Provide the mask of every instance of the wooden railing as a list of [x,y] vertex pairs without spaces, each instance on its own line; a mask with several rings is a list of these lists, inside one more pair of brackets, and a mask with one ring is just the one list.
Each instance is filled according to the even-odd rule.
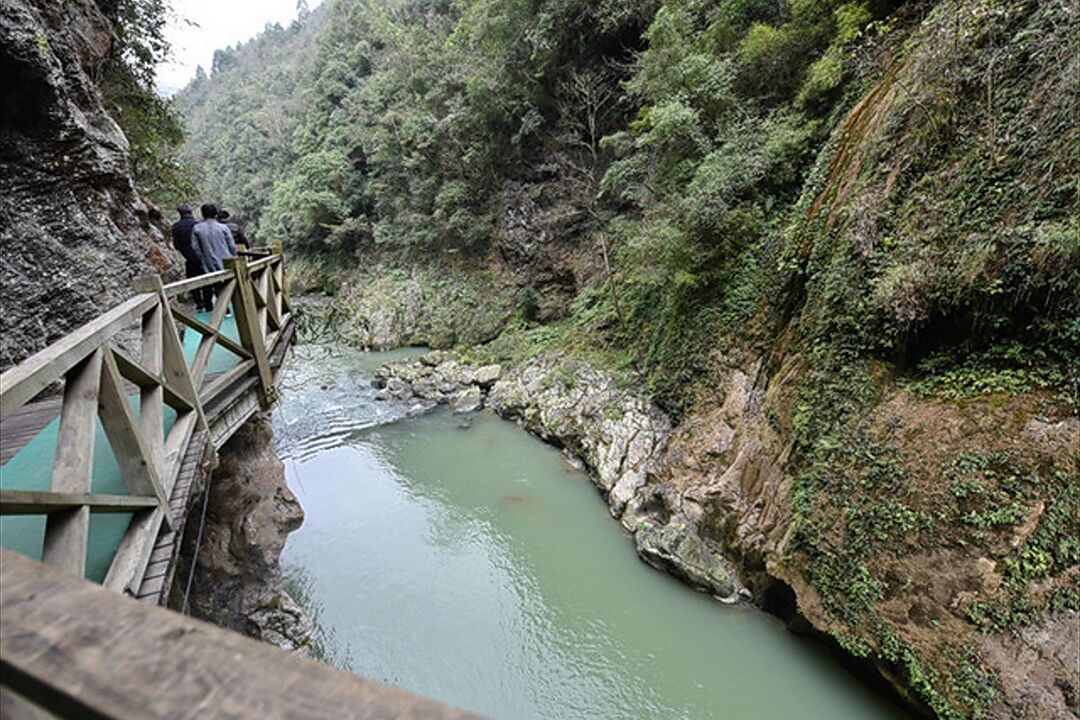
[[[168,503],[189,449],[199,450],[192,436],[211,437],[211,426],[233,411],[223,410],[239,392],[252,410],[275,399],[270,353],[286,348],[292,317],[280,250],[246,253],[226,263],[226,270],[163,286],[156,275],[138,279],[136,295],[0,376],[0,421],[8,419],[60,381],[63,386],[57,442],[49,491],[0,490],[0,514],[46,516],[43,564],[0,548],[0,716],[16,718],[165,718],[186,717],[476,720],[476,716],[329,667],[159,607],[123,597],[107,590],[132,591],[143,575],[160,529],[175,522]],[[91,512],[134,513],[105,578],[104,589],[84,580]],[[94,440],[99,417],[130,495],[92,493]],[[218,305],[205,322],[175,302],[182,293],[216,285]],[[214,375],[208,374],[215,346],[235,354],[237,364]],[[185,355],[181,325],[200,336],[190,361]],[[236,317],[238,342],[231,339],[221,329],[230,305]],[[166,406],[177,414],[166,435]],[[137,396],[138,418],[131,407]]]
[[477,716],[330,667],[181,614],[125,598],[7,551],[0,550],[4,582],[0,586],[0,716],[7,718],[139,719],[220,718],[343,720],[480,720]]
[[[133,518],[102,583],[107,589],[131,591],[145,569],[156,536],[163,523],[170,527],[176,522],[168,503],[194,432],[209,430],[204,409],[237,380],[251,374],[256,376],[259,396],[264,408],[276,397],[268,354],[292,320],[280,247],[249,262],[248,256],[226,260],[226,270],[163,286],[158,275],[137,278],[134,296],[0,375],[0,422],[7,419],[59,381],[63,386],[58,435],[49,491],[0,490],[0,515],[47,515],[42,560],[82,578],[85,568],[91,512],[134,512]],[[99,418],[130,495],[96,494],[92,492],[94,443]],[[216,307],[206,323],[178,305],[180,294],[212,286],[219,287]],[[237,356],[237,364],[214,377],[207,376],[212,351],[219,345]],[[184,353],[181,325],[202,336],[190,365]],[[223,335],[222,326],[230,305],[235,311],[239,343]],[[166,433],[165,406],[173,408],[177,416]],[[138,394],[138,419],[128,396]]]

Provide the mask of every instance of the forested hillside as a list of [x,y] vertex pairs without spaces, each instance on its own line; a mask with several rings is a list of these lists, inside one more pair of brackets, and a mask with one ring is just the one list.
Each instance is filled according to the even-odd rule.
[[[739,560],[764,599],[779,584],[793,591],[801,615],[941,717],[1039,717],[1078,709],[1075,681],[1050,670],[1070,661],[1045,639],[1076,631],[1080,586],[1075,390],[1080,346],[1080,222],[1078,218],[1080,14],[1070,3],[1024,1],[586,0],[329,0],[316,14],[289,29],[273,28],[219,60],[178,97],[191,135],[185,154],[201,168],[202,193],[246,214],[262,240],[281,239],[309,268],[294,280],[337,294],[345,334],[367,346],[409,342],[458,347],[466,356],[513,362],[538,354],[560,352],[639,380],[678,427],[674,446],[686,452],[657,483],[692,484],[676,467],[692,456],[712,482],[730,467],[768,487],[709,486],[698,533]],[[730,454],[703,447],[734,372],[748,378],[756,399],[734,419]],[[734,508],[761,498],[780,508],[775,525],[755,529],[733,522]]]
[[260,218],[270,201],[272,189],[297,156],[292,137],[304,115],[320,34],[326,27],[325,5],[311,14],[304,12],[287,29],[275,23],[247,43],[215,51],[212,67],[213,83],[200,66],[196,79],[174,97],[175,105],[187,119],[187,138],[181,157],[194,173],[199,191],[250,223],[249,232],[258,233]]

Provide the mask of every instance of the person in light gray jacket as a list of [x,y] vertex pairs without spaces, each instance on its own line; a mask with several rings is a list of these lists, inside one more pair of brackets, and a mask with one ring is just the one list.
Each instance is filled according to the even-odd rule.
[[[236,253],[235,239],[227,226],[217,221],[217,208],[212,204],[203,204],[200,209],[203,220],[195,225],[192,231],[192,248],[206,273],[213,273],[224,269],[223,260],[227,257],[234,257]],[[218,283],[213,286],[214,297],[219,297],[225,283]],[[226,314],[232,315],[227,309]]]
[[202,264],[203,270],[208,273],[224,270],[223,260],[226,257],[232,257],[236,255],[236,247],[234,237],[227,226],[217,221],[217,208],[212,204],[203,204],[200,209],[203,220],[195,225],[192,232],[192,245]]

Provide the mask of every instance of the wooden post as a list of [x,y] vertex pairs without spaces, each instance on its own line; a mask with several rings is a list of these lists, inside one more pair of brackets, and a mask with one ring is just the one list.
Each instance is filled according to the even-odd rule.
[[283,247],[281,241],[275,241],[272,246],[274,254],[279,255],[280,259],[279,263],[280,275],[280,289],[284,311],[291,311],[292,307],[288,289],[287,279],[284,266],[284,260]]
[[[94,440],[101,372],[104,350],[99,348],[68,372],[64,395],[52,477],[51,488],[54,493],[90,493],[92,482]],[[51,515],[47,519],[43,550],[43,561],[80,577],[84,576],[89,529],[89,507],[81,506]]]
[[[164,388],[160,385],[148,385],[140,387],[140,419],[141,431],[147,444],[150,456],[154,464],[164,473]],[[163,313],[162,304],[159,303],[148,311],[142,318],[142,338],[141,356],[142,366],[158,378],[162,377],[163,363]]]
[[157,295],[161,318],[161,365],[160,370],[165,380],[183,394],[185,400],[193,406],[198,418],[198,425],[201,429],[208,430],[208,426],[197,388],[195,386],[184,356],[182,343],[169,300],[164,291],[160,276],[156,275],[146,275],[135,278],[134,285],[136,291],[142,293],[153,293]]
[[260,383],[260,402],[265,409],[276,400],[276,393],[264,338],[258,321],[258,310],[252,288],[252,282],[246,258],[224,258],[225,267],[235,272],[236,284],[234,295],[234,305],[236,312],[236,322],[242,346],[250,353],[255,361]]

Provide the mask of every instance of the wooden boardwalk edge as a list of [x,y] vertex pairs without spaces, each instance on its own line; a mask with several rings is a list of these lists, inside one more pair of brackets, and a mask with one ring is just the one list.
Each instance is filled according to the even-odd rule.
[[180,614],[121,596],[10,551],[0,549],[0,679],[8,708],[21,701],[52,716],[100,718],[175,718],[216,717],[273,719],[310,718],[469,720],[477,716],[330,667]]

